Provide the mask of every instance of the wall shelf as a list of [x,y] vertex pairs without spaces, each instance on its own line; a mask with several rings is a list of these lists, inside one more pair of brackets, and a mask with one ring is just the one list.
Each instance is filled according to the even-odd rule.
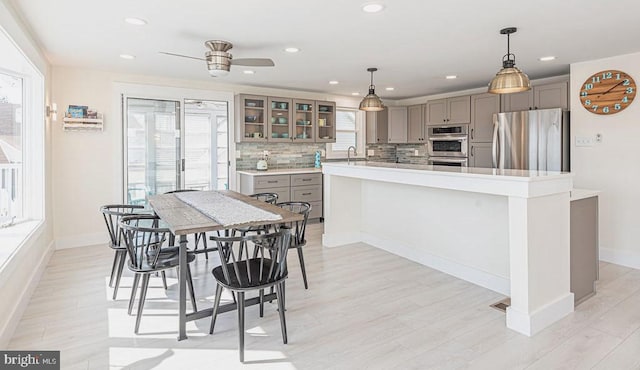
[[103,131],[103,119],[101,116],[98,118],[77,118],[67,117],[63,118],[63,131]]

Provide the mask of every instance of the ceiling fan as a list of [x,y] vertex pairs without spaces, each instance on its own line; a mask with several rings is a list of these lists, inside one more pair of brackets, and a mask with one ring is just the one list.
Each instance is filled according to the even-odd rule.
[[207,66],[209,73],[212,77],[218,77],[226,75],[229,73],[231,64],[235,65],[255,67],[271,67],[275,66],[274,62],[268,58],[245,58],[233,59],[232,54],[228,52],[233,46],[230,42],[219,40],[210,40],[205,42],[205,46],[210,49],[205,54],[205,58],[196,57],[168,52],[159,52],[162,54],[205,61],[207,62]]

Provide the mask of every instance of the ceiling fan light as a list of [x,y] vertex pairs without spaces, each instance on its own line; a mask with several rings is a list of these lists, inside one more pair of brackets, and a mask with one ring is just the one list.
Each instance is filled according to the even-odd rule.
[[221,69],[209,69],[209,72],[210,76],[215,77],[221,77],[225,76],[229,74],[229,70]]
[[516,67],[508,67],[506,68],[502,68],[494,77],[489,84],[488,92],[496,94],[506,94],[526,91],[531,89],[530,78]]

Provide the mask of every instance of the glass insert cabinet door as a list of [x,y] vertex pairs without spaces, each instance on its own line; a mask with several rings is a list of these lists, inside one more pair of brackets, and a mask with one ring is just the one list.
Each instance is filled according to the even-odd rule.
[[315,116],[314,114],[315,102],[308,100],[294,100],[295,112],[294,135],[293,140],[299,142],[315,142],[314,121]]

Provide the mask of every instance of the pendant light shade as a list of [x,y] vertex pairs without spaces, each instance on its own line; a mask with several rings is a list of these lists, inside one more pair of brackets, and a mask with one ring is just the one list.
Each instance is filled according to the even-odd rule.
[[369,87],[369,91],[368,93],[361,102],[358,109],[365,111],[381,111],[385,108],[381,100],[375,93],[375,87],[373,83],[373,74],[378,68],[368,68],[367,71],[371,73],[371,82]]
[[515,66],[515,55],[510,52],[510,34],[515,33],[518,29],[514,27],[501,29],[500,34],[507,34],[507,53],[503,58],[503,67],[490,82],[488,90],[489,93],[502,94],[515,93],[529,90],[531,89],[529,77]]

